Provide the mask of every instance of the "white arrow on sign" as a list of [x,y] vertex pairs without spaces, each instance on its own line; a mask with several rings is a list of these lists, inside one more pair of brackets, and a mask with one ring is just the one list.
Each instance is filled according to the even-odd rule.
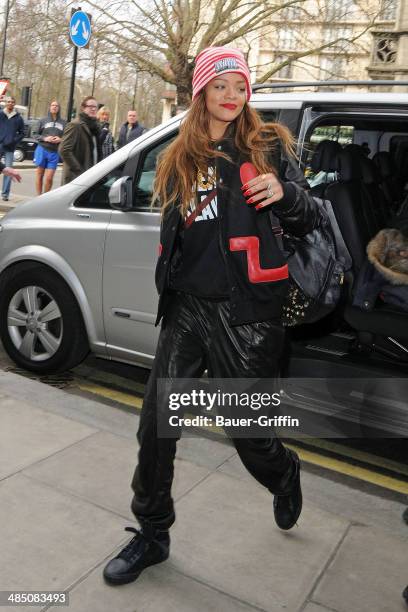
[[86,27],[86,26],[85,22],[82,22],[83,34],[83,38],[86,40],[88,37],[89,33]]
[[81,22],[80,22],[79,18],[78,21],[72,26],[71,31],[72,36],[76,36],[79,27]]

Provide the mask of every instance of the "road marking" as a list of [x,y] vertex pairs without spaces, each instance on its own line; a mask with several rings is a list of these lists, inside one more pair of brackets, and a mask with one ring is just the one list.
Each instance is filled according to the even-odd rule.
[[95,384],[91,383],[86,383],[80,382],[76,385],[80,390],[107,398],[108,399],[118,402],[131,407],[141,409],[143,401],[143,399],[133,395],[125,393]]
[[291,444],[286,445],[297,452],[302,460],[308,463],[339,473],[388,489],[404,494],[408,494],[408,483],[389,476],[384,475],[358,466],[354,466],[339,460],[320,455],[303,449]]
[[[316,466],[366,482],[387,489],[404,494],[408,494],[408,483],[391,476],[385,475],[363,467],[352,465],[346,462],[310,451],[291,443],[286,445],[297,452],[301,460]],[[134,408],[138,411],[142,408],[143,399],[134,395],[111,389],[92,383],[87,383],[80,381],[76,381],[78,389]],[[382,463],[381,458],[377,458],[362,451],[319,440],[321,447],[328,450],[339,449],[346,451],[351,451],[348,456],[382,467],[388,467],[392,465],[399,469],[406,466],[385,459]],[[223,434],[222,428],[216,427],[210,427],[212,431]]]
[[337,455],[343,456],[349,459],[360,461],[362,463],[367,463],[373,466],[392,471],[408,476],[408,466],[402,463],[383,457],[377,456],[361,450],[323,439],[314,439],[308,438],[303,441],[309,446],[313,446],[319,449],[325,450]]

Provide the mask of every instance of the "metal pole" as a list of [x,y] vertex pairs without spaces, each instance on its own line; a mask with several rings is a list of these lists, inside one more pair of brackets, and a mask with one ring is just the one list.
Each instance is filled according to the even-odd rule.
[[28,110],[28,118],[30,118],[31,111],[32,97],[33,88],[33,84],[32,82],[30,88],[29,93]]
[[0,76],[3,75],[4,63],[5,58],[6,42],[8,24],[9,14],[9,0],[6,0],[5,22],[4,27],[4,31],[2,47],[2,51],[0,69]]
[[74,90],[75,82],[76,67],[77,59],[77,46],[74,46],[73,62],[72,67],[70,87],[68,102],[67,113],[67,122],[71,121],[73,105]]

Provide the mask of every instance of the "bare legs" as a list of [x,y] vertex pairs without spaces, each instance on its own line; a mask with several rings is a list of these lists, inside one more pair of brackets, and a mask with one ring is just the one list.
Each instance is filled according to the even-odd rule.
[[[36,189],[37,195],[40,195],[51,190],[53,182],[53,178],[55,173],[55,169],[46,169],[39,166],[36,171]],[[44,190],[43,187],[43,181],[44,183]]]

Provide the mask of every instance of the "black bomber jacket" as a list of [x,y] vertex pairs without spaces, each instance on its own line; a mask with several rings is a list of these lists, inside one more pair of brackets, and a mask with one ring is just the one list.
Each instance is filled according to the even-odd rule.
[[[241,190],[240,165],[249,160],[238,152],[232,136],[218,142],[217,148],[228,154],[232,161],[216,156],[217,195],[220,238],[220,246],[224,255],[230,287],[230,326],[280,318],[282,306],[288,287],[288,269],[282,252],[273,233],[268,208],[280,219],[283,230],[298,236],[306,234],[315,227],[319,219],[319,207],[308,190],[308,185],[295,159],[290,158],[281,153],[273,160],[283,186],[284,197],[270,207],[259,211],[248,205]],[[183,231],[183,220],[177,207],[173,205],[167,209],[161,224],[159,257],[156,268],[156,285],[159,295],[159,302],[156,326],[165,313],[168,301],[170,268],[176,249],[178,232]]]

